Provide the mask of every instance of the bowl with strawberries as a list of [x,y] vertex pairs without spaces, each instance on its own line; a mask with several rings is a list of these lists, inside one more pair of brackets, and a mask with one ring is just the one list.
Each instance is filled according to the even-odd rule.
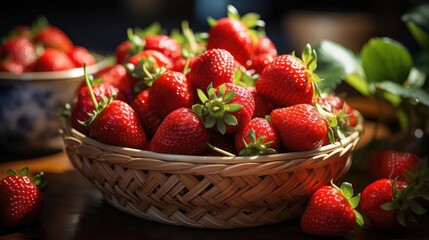
[[106,55],[93,52],[82,46],[75,45],[66,33],[59,28],[48,23],[44,17],[35,20],[32,25],[20,25],[10,30],[1,43],[0,50],[0,151],[35,155],[48,153],[61,150],[63,146],[59,133],[60,123],[59,117],[64,105],[72,100],[79,83],[84,79],[83,63],[88,65],[87,71],[92,74],[112,64],[112,58]]
[[[299,218],[311,194],[322,186],[341,180],[350,167],[354,149],[362,133],[363,117],[341,98],[329,91],[324,92],[316,87],[319,79],[313,71],[316,67],[316,52],[310,45],[305,46],[300,59],[294,54],[278,54],[275,46],[268,36],[261,33],[252,35],[260,21],[254,13],[240,17],[233,6],[228,6],[228,17],[210,21],[210,28],[206,35],[193,32],[186,21],[182,23],[180,34],[176,31],[174,35],[140,29],[128,30],[128,38],[116,48],[117,63],[91,76],[85,74],[85,83],[78,88],[75,100],[63,121],[62,134],[66,152],[72,164],[82,175],[95,184],[110,205],[124,212],[148,220],[174,225],[201,228],[241,228],[271,224]],[[103,79],[97,83],[90,79]]]

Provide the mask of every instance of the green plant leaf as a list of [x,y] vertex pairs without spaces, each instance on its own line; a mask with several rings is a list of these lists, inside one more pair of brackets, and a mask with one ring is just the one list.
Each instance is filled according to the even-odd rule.
[[409,73],[413,65],[413,60],[411,55],[408,50],[400,43],[390,38],[372,38],[366,43],[362,49],[361,54],[362,65],[368,79],[374,82],[378,82],[388,80],[402,84],[407,80]]
[[429,4],[419,4],[414,7],[409,9],[406,13],[402,15],[401,19],[405,24],[412,35],[416,41],[425,51],[429,51]]
[[355,73],[358,63],[357,59],[352,51],[332,41],[328,40],[323,40],[316,45],[315,50],[317,53],[317,67],[315,72],[318,76],[324,80],[319,83],[319,87],[322,89],[335,89],[337,85],[341,83],[345,79],[346,75]]
[[361,94],[365,96],[372,96],[375,91],[375,90],[372,84],[371,84],[364,78],[358,74],[350,74],[345,77],[345,81],[348,82],[346,83],[356,90]]
[[377,88],[379,88],[394,95],[401,96],[401,97],[415,99],[426,106],[429,106],[429,93],[419,88],[407,88],[399,84],[392,82],[388,81],[384,81],[384,82],[377,83]]

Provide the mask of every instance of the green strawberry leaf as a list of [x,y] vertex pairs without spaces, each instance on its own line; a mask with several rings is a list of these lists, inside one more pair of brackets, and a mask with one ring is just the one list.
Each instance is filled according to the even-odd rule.
[[232,5],[228,5],[227,8],[227,17],[231,18],[240,19],[240,14],[239,14],[237,9]]
[[340,187],[340,189],[346,198],[350,199],[353,195],[353,191],[352,184],[347,182],[343,182]]
[[361,195],[359,194],[349,199],[350,205],[354,208],[356,208],[358,205],[360,201]]
[[422,215],[426,213],[427,211],[427,209],[426,209],[420,205],[417,201],[410,201],[410,207],[412,212],[418,215]]
[[197,89],[197,94],[199,98],[203,103],[209,100],[205,94],[201,89]]
[[241,22],[248,28],[253,28],[259,26],[257,27],[262,27],[265,25],[261,26],[261,24],[265,22],[260,20],[260,15],[256,13],[252,12],[246,14],[241,17]]
[[231,114],[227,113],[225,113],[223,118],[224,122],[228,125],[234,126],[238,124],[238,122],[236,118],[236,117]]
[[306,45],[303,50],[302,55],[302,60],[307,69],[312,72],[313,71],[316,69],[317,65],[317,55],[315,50],[313,49],[312,48],[310,44],[306,44]]
[[409,9],[406,13],[402,15],[401,19],[406,25],[408,29],[416,41],[425,51],[429,51],[429,4],[421,4]]
[[233,103],[231,104],[224,105],[224,110],[227,112],[234,112],[238,111],[244,107],[241,104]]
[[212,128],[216,123],[216,118],[210,115],[206,117],[204,121],[204,124],[205,128]]
[[346,75],[345,80],[347,83],[349,85],[357,91],[364,96],[371,96],[375,93],[375,89],[373,85],[369,83],[367,79],[356,73],[354,74],[352,74]]
[[422,89],[413,87],[411,88],[407,88],[399,84],[392,82],[388,81],[385,81],[377,83],[377,88],[381,89],[397,97],[398,96],[405,98],[408,98],[415,99],[426,106],[429,106],[429,93],[426,91]]
[[216,122],[217,129],[223,136],[226,132],[226,125],[224,121],[224,119],[218,118],[217,117]]
[[362,227],[364,226],[364,221],[363,217],[358,211],[354,210],[355,215],[356,217],[356,221],[359,226]]
[[341,83],[349,73],[350,74],[357,72],[358,62],[357,58],[352,51],[332,41],[328,40],[323,40],[319,42],[315,49],[317,53],[317,68],[315,71],[324,81],[321,82],[319,87],[322,89],[335,89],[337,85]]
[[411,55],[407,49],[400,43],[390,38],[371,38],[364,46],[361,52],[361,56],[363,68],[369,80],[377,82],[388,80],[401,84],[403,84],[407,79],[410,71],[413,65],[413,60]]
[[13,169],[8,169],[7,171],[7,175],[14,176],[18,176],[19,175],[18,172],[17,172]]
[[208,16],[210,17],[207,17],[207,20],[209,27],[213,27],[215,24],[216,26],[217,20],[212,17]]
[[[230,102],[233,98],[235,94],[235,91],[234,90],[228,91],[225,95],[225,87],[223,87],[224,92],[223,101],[226,103]],[[223,86],[225,86],[224,84]],[[221,85],[220,87],[222,87]]]

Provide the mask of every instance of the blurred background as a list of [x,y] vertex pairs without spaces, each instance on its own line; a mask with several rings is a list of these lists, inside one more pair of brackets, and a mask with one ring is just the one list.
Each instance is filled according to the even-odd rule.
[[391,37],[406,45],[411,51],[416,47],[406,28],[400,20],[400,16],[414,4],[411,0],[331,0],[321,1],[299,0],[280,1],[268,0],[183,0],[179,1],[167,0],[76,0],[72,1],[9,1],[10,7],[2,7],[0,11],[0,36],[4,36],[12,27],[18,24],[29,24],[39,15],[44,15],[52,25],[58,26],[66,32],[76,45],[81,45],[93,50],[103,52],[113,52],[116,46],[126,38],[126,29],[130,27],[139,27],[143,28],[155,21],[160,22],[165,30],[169,31],[173,28],[180,28],[181,20],[188,20],[192,29],[196,31],[208,31],[207,16],[217,19],[226,15],[226,6],[230,4],[234,5],[241,15],[248,12],[258,12],[266,23],[266,32],[276,45],[279,53],[289,53],[294,50],[300,51],[306,43],[316,44],[320,39],[329,39],[337,42],[355,51],[359,51],[362,45],[370,38],[374,36],[386,36]]

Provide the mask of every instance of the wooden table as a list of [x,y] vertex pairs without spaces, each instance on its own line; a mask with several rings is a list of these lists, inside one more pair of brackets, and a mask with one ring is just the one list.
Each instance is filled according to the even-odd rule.
[[[4,177],[8,168],[20,169],[25,166],[29,166],[30,170],[36,172],[44,170],[48,186],[45,190],[46,204],[40,220],[33,224],[15,229],[4,229],[0,234],[0,239],[112,239],[180,239],[184,240],[193,239],[293,239],[313,239],[301,232],[298,220],[265,226],[249,228],[224,230],[204,229],[196,229],[185,227],[167,225],[140,219],[117,210],[109,205],[94,185],[87,180],[74,169],[64,152],[58,152],[46,156],[34,158],[7,160],[0,155],[0,177]],[[346,239],[429,239],[429,214],[417,217],[418,223],[405,230],[394,233],[387,233],[377,232],[368,225],[363,229],[357,228],[345,236]],[[344,180],[353,183],[356,192],[361,192],[369,180],[367,174],[351,169]]]

